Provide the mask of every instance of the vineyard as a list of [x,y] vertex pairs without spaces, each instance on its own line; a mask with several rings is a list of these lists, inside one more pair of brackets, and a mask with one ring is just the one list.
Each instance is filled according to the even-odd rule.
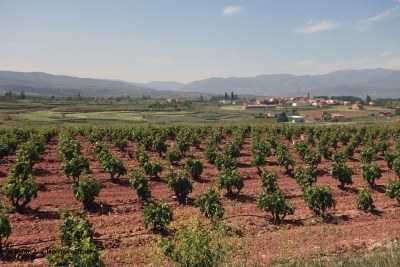
[[249,264],[257,262],[268,263],[290,259],[368,250],[377,244],[389,244],[400,236],[400,127],[396,125],[348,126],[246,125],[222,125],[202,126],[181,124],[168,126],[144,125],[130,126],[15,128],[0,128],[0,175],[2,198],[0,217],[1,256],[4,262],[18,265],[63,266],[72,261],[78,262],[78,266],[126,266],[151,264],[160,249],[164,262],[185,266],[182,245],[177,247],[175,237],[184,235],[180,229],[195,217],[212,230],[222,225],[234,232],[224,237],[237,245],[234,259],[237,263],[247,258]]

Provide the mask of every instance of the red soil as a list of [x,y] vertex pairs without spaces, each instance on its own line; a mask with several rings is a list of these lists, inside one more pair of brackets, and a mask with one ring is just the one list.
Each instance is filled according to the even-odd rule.
[[[384,192],[389,179],[395,177],[381,157],[377,161],[384,173],[372,193],[377,212],[366,213],[356,209],[356,194],[364,185],[361,173],[358,150],[353,160],[346,163],[354,169],[353,184],[346,190],[341,190],[337,187],[338,182],[329,175],[330,162],[323,160],[319,167],[321,174],[318,178],[318,185],[329,185],[333,192],[337,205],[331,212],[334,219],[332,223],[322,224],[316,221],[307,207],[301,197],[301,189],[292,178],[287,175],[284,169],[278,166],[274,155],[269,158],[268,170],[276,169],[279,177],[279,185],[289,202],[294,202],[296,209],[295,214],[287,217],[283,226],[274,226],[268,220],[272,215],[257,209],[257,197],[261,190],[260,181],[256,167],[251,166],[250,137],[244,139],[244,147],[239,158],[239,171],[245,179],[245,185],[239,196],[235,199],[227,198],[222,191],[222,200],[225,210],[225,220],[227,224],[242,232],[249,245],[252,258],[263,262],[296,257],[309,257],[330,253],[340,253],[355,250],[364,250],[375,242],[386,243],[400,236],[400,208],[395,201],[386,197]],[[130,159],[127,152],[120,151],[108,143],[113,152],[123,160],[128,170],[128,175],[120,178],[120,183],[111,182],[108,174],[103,171],[93,152],[93,147],[85,138],[77,137],[82,146],[82,154],[90,158],[90,167],[93,172],[93,176],[101,185],[100,195],[96,200],[98,207],[88,215],[94,227],[96,240],[103,249],[102,258],[108,266],[122,266],[143,265],[149,262],[148,254],[155,239],[154,235],[144,228],[141,205],[134,190],[129,187],[129,174],[132,169],[139,167],[135,159]],[[54,138],[47,146],[41,162],[34,166],[37,179],[41,189],[37,198],[28,205],[30,210],[25,214],[9,213],[13,230],[4,248],[9,258],[15,258],[12,253],[19,253],[22,258],[12,263],[6,259],[2,264],[20,266],[46,266],[44,258],[48,255],[48,251],[57,245],[56,240],[61,222],[58,211],[69,207],[77,209],[81,206],[74,198],[70,188],[71,182],[60,168],[62,163],[57,159],[58,147],[58,138]],[[172,229],[192,216],[203,217],[194,205],[181,205],[174,199],[172,190],[168,188],[165,179],[169,163],[158,156],[158,152],[150,151],[152,160],[160,160],[164,166],[160,181],[151,181],[151,191],[153,199],[168,202],[174,213],[174,221],[171,225]],[[216,168],[204,160],[203,143],[199,151],[192,147],[190,153],[200,157],[205,167],[200,180],[194,183],[194,191],[188,196],[194,200],[201,191],[215,184],[219,173]],[[0,182],[3,183],[15,157],[11,156],[0,160]],[[128,151],[136,149],[137,144],[129,142]]]

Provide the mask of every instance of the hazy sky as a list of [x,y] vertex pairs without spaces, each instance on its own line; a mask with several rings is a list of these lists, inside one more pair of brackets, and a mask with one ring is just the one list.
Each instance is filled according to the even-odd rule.
[[171,80],[186,82],[217,76],[225,77],[236,76],[252,76],[275,73],[312,74],[326,73],[337,69],[386,68],[400,69],[400,0],[291,0],[228,1],[212,0],[141,0],[0,0],[0,70],[35,71],[96,78],[119,79],[136,82],[146,82],[154,80]]

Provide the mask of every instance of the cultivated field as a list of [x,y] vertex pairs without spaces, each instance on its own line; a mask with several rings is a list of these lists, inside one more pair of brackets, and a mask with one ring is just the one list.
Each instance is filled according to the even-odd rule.
[[[198,217],[201,221],[208,222],[195,203],[196,199],[211,187],[220,193],[220,201],[225,211],[221,222],[235,231],[236,235],[224,237],[231,242],[243,245],[242,250],[235,252],[231,263],[242,264],[269,264],[292,259],[306,259],[358,251],[367,251],[373,247],[388,244],[400,237],[400,204],[387,195],[389,181],[395,181],[400,173],[400,125],[393,125],[348,127],[344,126],[327,127],[307,126],[275,126],[259,124],[239,126],[190,126],[184,125],[164,126],[72,127],[28,129],[6,128],[0,130],[0,140],[3,146],[12,136],[16,143],[15,148],[3,153],[0,162],[0,183],[9,181],[24,149],[34,142],[36,148],[43,144],[45,149],[36,149],[41,157],[31,160],[32,174],[38,186],[37,198],[33,198],[25,208],[14,208],[5,191],[4,202],[13,209],[5,214],[11,220],[12,232],[3,246],[5,255],[3,263],[15,266],[46,266],[45,259],[58,247],[57,238],[64,220],[60,218],[60,211],[67,209],[80,210],[83,206],[74,196],[71,186],[85,175],[77,173],[68,178],[65,165],[74,159],[88,158],[89,173],[100,186],[100,193],[92,205],[87,205],[88,217],[94,228],[94,243],[102,249],[101,258],[107,266],[144,266],[156,261],[167,262],[157,251],[157,235],[145,227],[143,211],[148,203],[139,199],[135,189],[131,188],[130,173],[143,173],[150,186],[151,197],[148,202],[166,202],[173,213],[173,220],[164,234],[166,239],[171,239],[176,229],[185,224],[193,217]],[[271,194],[276,191],[261,183],[265,176],[276,171],[277,183],[287,204],[292,204],[295,210],[281,221],[272,221],[271,213],[258,207],[260,193]],[[170,186],[170,167],[177,171],[191,168],[187,161],[194,158],[200,160],[203,170],[198,177],[187,177],[194,188],[185,198],[178,200]],[[336,205],[319,214],[312,211],[303,198],[305,189],[329,186]],[[351,169],[351,182],[347,180],[341,188],[340,182],[332,177],[331,170],[335,164]],[[364,188],[371,194],[375,207],[364,211],[357,208],[357,197]],[[243,180],[243,188],[238,181],[231,182],[233,194],[227,193],[226,182],[219,176],[230,177],[236,174]],[[366,169],[377,164],[380,173],[372,183],[365,180],[368,175]],[[163,171],[144,173],[149,162],[160,162]],[[125,168],[126,172],[120,169],[110,170],[110,158]],[[178,152],[183,157],[172,163],[170,151]]]

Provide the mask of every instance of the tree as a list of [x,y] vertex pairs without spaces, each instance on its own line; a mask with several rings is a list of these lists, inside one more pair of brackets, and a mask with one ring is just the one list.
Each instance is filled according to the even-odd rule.
[[366,98],[366,104],[367,104],[372,101],[372,100],[371,96],[367,95]]
[[232,90],[231,95],[230,99],[232,105],[234,98],[234,94]]
[[26,97],[25,92],[23,91],[20,92],[20,97],[21,99],[25,99]]
[[200,102],[203,102],[204,100],[202,93],[200,96]]
[[225,92],[224,99],[227,100],[229,99],[228,96],[227,92]]

